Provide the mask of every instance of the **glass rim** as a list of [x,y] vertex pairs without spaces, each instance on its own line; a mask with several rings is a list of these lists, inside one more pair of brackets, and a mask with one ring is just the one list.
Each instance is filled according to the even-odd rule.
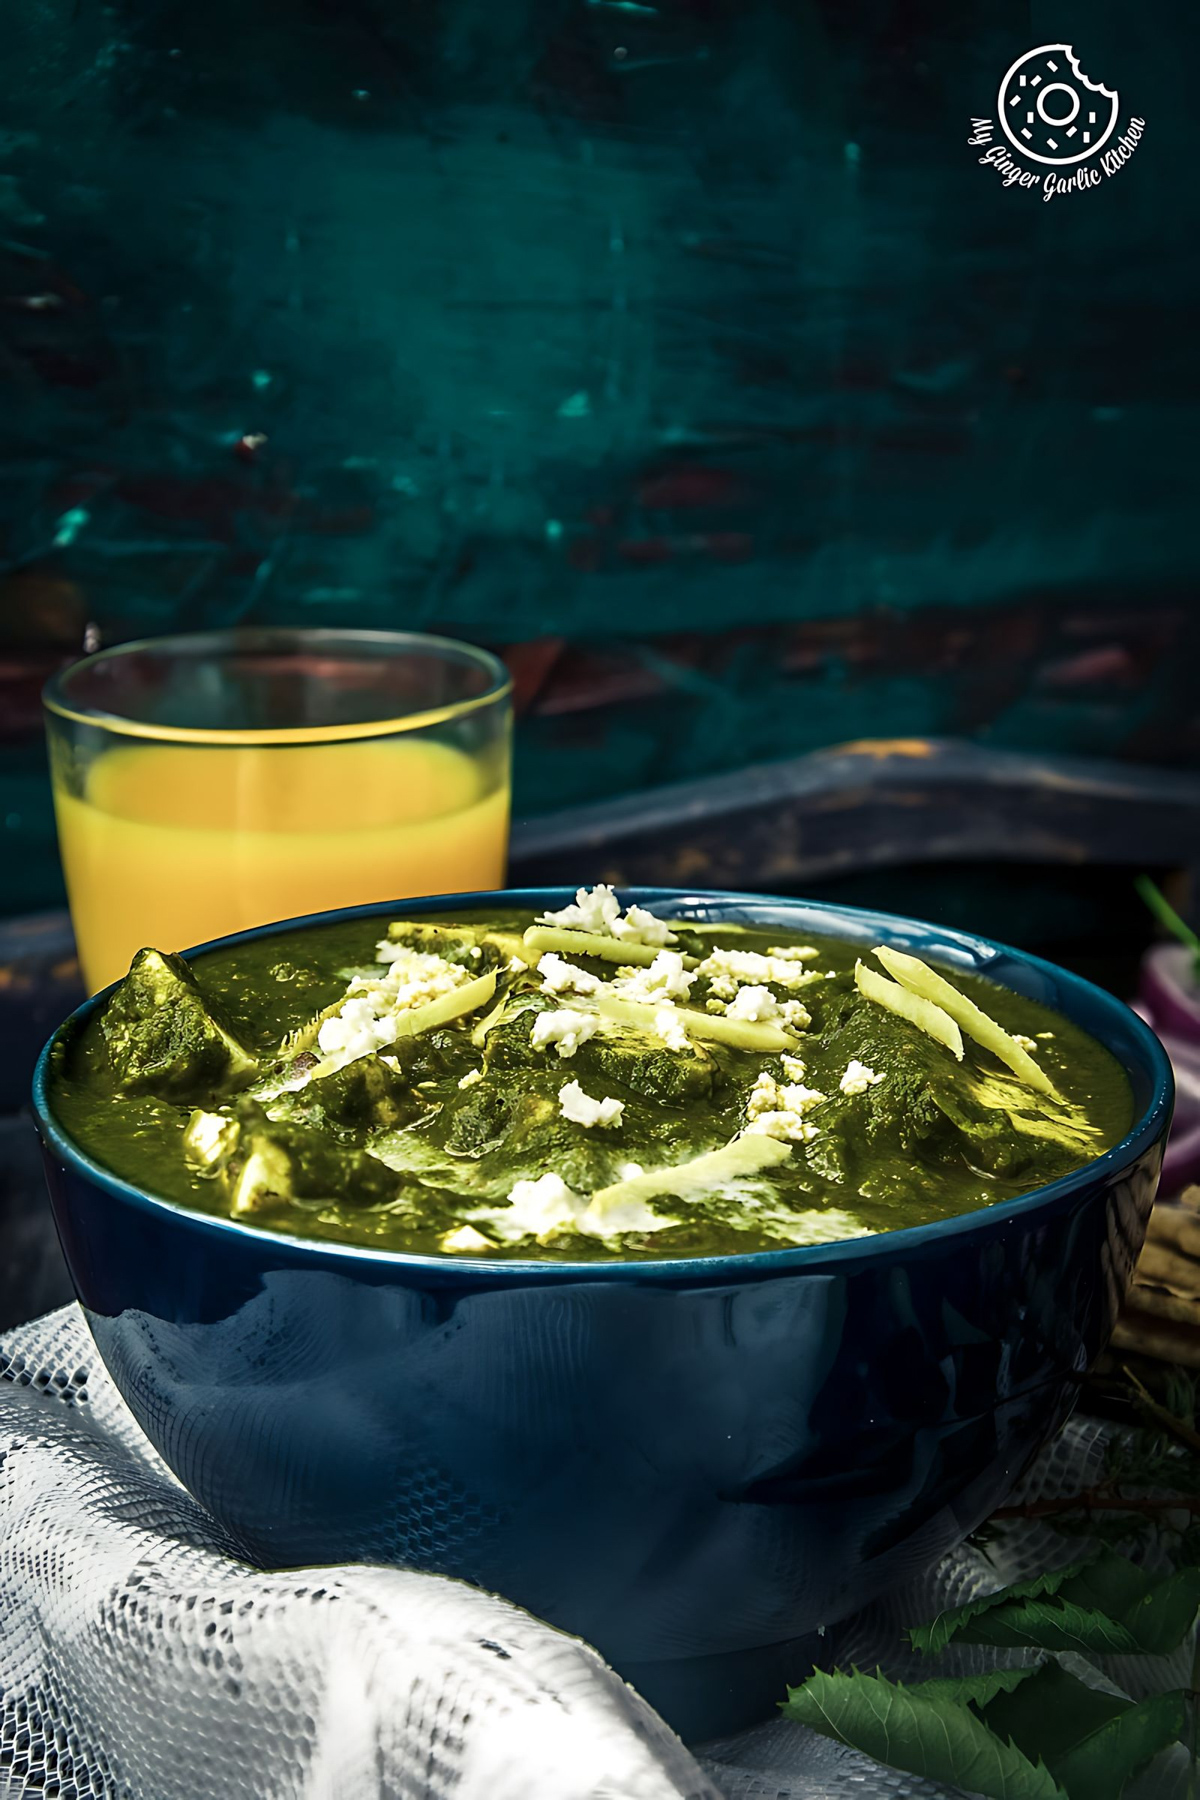
[[[45,712],[70,722],[104,729],[113,735],[161,742],[224,746],[250,745],[273,746],[355,741],[419,730],[463,717],[504,700],[512,693],[513,678],[496,654],[465,641],[428,633],[330,627],[236,627],[223,630],[134,639],[104,648],[76,660],[50,677],[41,693]],[[300,643],[326,646],[332,654],[336,645],[399,652],[421,651],[474,664],[490,677],[490,684],[480,693],[404,715],[342,724],[252,728],[159,725],[71,701],[63,690],[69,678],[102,662],[145,651],[197,655],[208,649],[217,654],[241,645],[265,649],[295,647]]]

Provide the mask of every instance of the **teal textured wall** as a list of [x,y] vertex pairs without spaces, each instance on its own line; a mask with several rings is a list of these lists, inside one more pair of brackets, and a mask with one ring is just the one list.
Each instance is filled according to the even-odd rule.
[[[1197,256],[1189,140],[1198,15],[1184,0],[963,5],[962,0],[416,0],[0,1],[0,850],[0,905],[16,911],[57,893],[34,698],[40,675],[84,642],[238,620],[431,626],[505,646],[519,680],[518,807],[528,812],[863,735],[953,732],[1023,746],[1198,762],[1195,474]],[[1005,189],[964,140],[1015,55],[1059,36],[1148,123],[1135,158],[1098,190],[1053,201]]]

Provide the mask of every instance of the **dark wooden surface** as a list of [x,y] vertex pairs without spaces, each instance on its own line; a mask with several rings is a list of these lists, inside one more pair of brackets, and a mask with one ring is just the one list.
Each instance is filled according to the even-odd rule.
[[1056,758],[985,749],[975,743],[914,738],[863,742],[549,815],[516,826],[512,849],[513,876],[532,881],[593,879],[790,892],[828,876],[915,862],[991,860],[1144,866],[1200,865],[1200,775],[1090,759]]
[[[0,57],[0,909],[28,914],[62,902],[37,698],[44,677],[87,645],[234,623],[418,628],[496,644],[517,677],[519,804],[538,813],[814,751],[841,738],[922,733],[1066,754],[1200,766],[1200,624],[1194,459],[1200,356],[1192,94],[1200,25],[1195,0],[1156,0],[1147,14],[1113,0],[1058,0],[1049,11],[1002,0],[656,0],[298,0],[13,2]],[[1050,28],[1147,128],[1130,164],[1091,192],[1053,201],[1002,186],[968,143],[970,117],[991,113],[1003,71]]]
[[[1121,889],[1136,868],[1176,871],[1183,900],[1200,867],[1200,777],[1106,762],[1024,756],[957,742],[907,739],[865,742],[518,823],[512,840],[512,883],[612,881],[793,893],[851,876],[924,867],[937,874],[975,865],[988,885],[1002,884],[1006,866],[1045,865],[1051,881],[1101,887],[1107,871],[1121,871]],[[70,1292],[49,1221],[32,1124],[22,1111],[36,1054],[47,1035],[82,995],[67,916],[57,913],[0,923],[0,1329],[69,1299]],[[1029,934],[992,926],[992,933],[1046,948],[1079,966],[1069,944],[1029,942]],[[1137,960],[1135,955],[1111,983],[1122,991]],[[898,888],[882,902],[905,910]]]

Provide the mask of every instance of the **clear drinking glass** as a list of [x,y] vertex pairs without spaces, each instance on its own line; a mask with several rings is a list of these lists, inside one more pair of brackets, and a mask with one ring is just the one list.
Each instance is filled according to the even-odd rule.
[[511,752],[510,680],[502,662],[481,649],[437,637],[377,631],[243,629],[129,643],[91,656],[53,677],[44,694],[57,824],[73,924],[86,983],[92,992],[121,976],[139,947],[179,948],[257,924],[341,905],[503,885],[507,849]]

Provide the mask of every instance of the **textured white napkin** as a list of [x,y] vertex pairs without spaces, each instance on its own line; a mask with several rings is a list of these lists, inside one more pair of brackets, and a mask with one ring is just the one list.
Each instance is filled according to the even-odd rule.
[[[231,1556],[221,1531],[160,1462],[106,1375],[79,1309],[69,1307],[0,1337],[0,1800],[57,1794],[76,1800],[631,1800],[934,1800],[946,1791],[885,1770],[785,1719],[771,1722],[691,1754],[592,1650],[503,1601],[447,1578],[364,1565],[265,1573]],[[837,1660],[916,1676],[899,1645],[899,1627],[1062,1556],[1062,1541],[1033,1525],[999,1566],[963,1549],[922,1582],[838,1629]],[[1103,1452],[1103,1428],[1084,1421],[1067,1429],[1022,1485],[1027,1493],[1069,1491],[1095,1477]],[[961,1650],[955,1667],[986,1667],[992,1652]],[[1160,1775],[1153,1800],[1173,1800]]]

